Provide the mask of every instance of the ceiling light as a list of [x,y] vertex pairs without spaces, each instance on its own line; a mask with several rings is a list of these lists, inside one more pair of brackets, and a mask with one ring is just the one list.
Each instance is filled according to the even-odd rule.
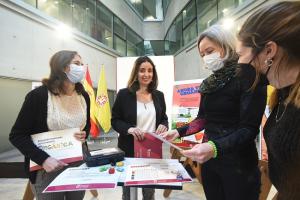
[[233,27],[235,23],[233,19],[229,18],[225,18],[222,22],[223,27],[228,30],[232,28],[233,28]]

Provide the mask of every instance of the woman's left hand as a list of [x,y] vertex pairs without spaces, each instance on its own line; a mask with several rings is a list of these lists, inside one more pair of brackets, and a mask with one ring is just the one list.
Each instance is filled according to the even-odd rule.
[[184,156],[191,158],[192,160],[200,163],[201,164],[207,161],[213,157],[214,155],[214,151],[213,146],[207,143],[203,143],[201,144],[195,145],[192,149],[188,150],[185,150],[181,152]]
[[158,134],[160,134],[167,131],[169,129],[164,125],[160,124],[157,129],[155,133]]
[[82,143],[86,141],[86,132],[85,131],[82,131],[74,133],[74,136],[77,140],[82,142]]

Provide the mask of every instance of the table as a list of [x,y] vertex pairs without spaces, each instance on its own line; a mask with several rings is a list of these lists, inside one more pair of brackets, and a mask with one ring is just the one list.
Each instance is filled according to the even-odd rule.
[[58,192],[67,191],[90,190],[95,190],[103,188],[109,188],[113,189],[117,186],[127,186],[130,190],[130,199],[137,200],[137,188],[169,189],[178,190],[182,190],[182,182],[192,182],[192,179],[182,165],[178,161],[177,159],[162,159],[140,158],[126,158],[123,162],[122,169],[116,168],[116,172],[111,172],[111,164],[99,166],[95,163],[93,167],[88,167],[85,163],[77,167],[68,168],[61,173],[49,184],[45,190],[45,192]]

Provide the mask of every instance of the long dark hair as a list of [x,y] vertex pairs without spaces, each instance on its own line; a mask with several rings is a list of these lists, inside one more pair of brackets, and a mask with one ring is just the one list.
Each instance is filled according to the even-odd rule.
[[[49,91],[55,95],[57,95],[65,93],[64,88],[64,83],[66,79],[67,81],[67,77],[64,71],[66,67],[70,65],[73,58],[77,55],[80,55],[75,51],[63,50],[56,53],[51,57],[50,62],[50,74],[49,78],[46,78],[42,80],[43,85],[46,85]],[[75,89],[78,94],[81,94],[84,90],[83,86],[80,82],[75,84]]]
[[[245,21],[238,34],[238,38],[244,46],[251,47],[254,56],[252,60],[256,62],[259,53],[262,52],[268,42],[272,41],[274,42],[283,49],[283,56],[280,58],[278,66],[274,66],[278,79],[280,69],[287,68],[285,69],[291,68],[294,64],[299,63],[300,59],[300,10],[300,1],[286,1],[273,4],[260,9],[254,13]],[[292,89],[286,103],[293,102],[300,109],[300,72],[295,83],[292,87]],[[256,79],[252,87],[253,89],[258,83],[260,74],[257,67],[256,70]]]
[[153,75],[151,83],[148,85],[147,90],[147,91],[151,93],[152,91],[156,90],[158,85],[158,81],[157,72],[155,66],[153,62],[149,57],[145,56],[141,57],[140,57],[135,61],[133,69],[132,69],[130,77],[128,82],[127,87],[131,92],[136,92],[140,87],[140,85],[138,81],[138,74],[141,64],[145,62],[149,62],[152,65],[153,69]]

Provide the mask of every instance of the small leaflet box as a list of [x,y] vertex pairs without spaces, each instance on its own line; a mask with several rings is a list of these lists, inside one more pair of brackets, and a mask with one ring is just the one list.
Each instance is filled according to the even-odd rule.
[[88,167],[92,167],[109,164],[115,164],[116,162],[123,161],[125,156],[125,153],[121,150],[118,148],[104,148],[106,149],[102,149],[91,151],[87,151],[84,159]]

